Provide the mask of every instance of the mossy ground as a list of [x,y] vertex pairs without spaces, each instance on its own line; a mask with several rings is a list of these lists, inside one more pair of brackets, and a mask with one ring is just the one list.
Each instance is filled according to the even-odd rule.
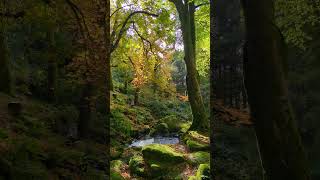
[[[0,93],[0,175],[0,179],[26,180],[43,179],[41,180],[50,179],[106,179],[107,155],[106,146],[94,140],[76,140],[62,134],[62,132],[58,132],[55,126],[61,119],[62,110],[56,106],[22,96],[13,97]],[[17,116],[9,115],[7,108],[7,104],[12,101],[17,101],[22,103],[23,111],[21,115]],[[72,113],[68,113],[70,118],[73,119]]]

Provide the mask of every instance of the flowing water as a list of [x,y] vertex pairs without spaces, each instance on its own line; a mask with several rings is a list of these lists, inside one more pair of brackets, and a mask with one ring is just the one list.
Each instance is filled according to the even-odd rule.
[[134,140],[129,146],[130,147],[142,147],[146,145],[153,144],[178,144],[180,141],[179,137],[176,135],[172,136],[159,136],[153,137],[147,136],[142,138],[138,140]]

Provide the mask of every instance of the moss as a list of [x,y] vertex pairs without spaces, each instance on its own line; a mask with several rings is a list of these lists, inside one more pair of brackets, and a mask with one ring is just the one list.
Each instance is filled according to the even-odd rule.
[[124,178],[122,177],[120,173],[121,171],[121,167],[123,166],[123,162],[120,160],[114,160],[110,162],[110,179],[113,180],[124,180]]
[[167,135],[169,134],[168,125],[165,123],[161,123],[159,124],[158,124],[154,127],[156,128],[152,130],[150,134],[153,135]]
[[8,138],[8,134],[6,130],[1,128],[0,129],[0,139],[7,139]]
[[99,180],[103,180],[107,179],[107,175],[103,172],[105,171],[100,171],[93,168],[89,168],[88,170],[87,168],[87,171],[84,176],[84,179],[90,179]]
[[209,180],[210,178],[210,168],[209,164],[200,164],[196,174],[196,178],[200,180]]
[[183,139],[184,141],[191,151],[206,151],[210,150],[210,146],[209,137],[202,135],[195,131],[190,131],[183,135]]
[[208,152],[198,151],[200,152],[191,153],[188,157],[188,161],[193,164],[198,164],[209,163],[210,159],[210,153]]
[[171,166],[176,164],[183,163],[185,160],[183,154],[177,152],[173,149],[170,147],[166,145],[156,144],[152,144],[144,147],[143,146],[142,152],[144,160],[149,164],[157,164],[161,166]]
[[181,119],[178,119],[177,116],[173,115],[169,115],[171,116],[167,116],[161,119],[160,118],[160,122],[167,124],[168,130],[170,132],[179,132],[179,131],[181,128]]
[[196,141],[189,139],[191,140],[188,140],[187,139],[186,144],[191,151],[196,151],[209,150],[210,148],[211,147],[207,144],[202,144]]
[[191,176],[187,179],[190,180],[198,180],[196,176]]
[[120,160],[113,160],[112,162],[111,160],[110,167],[112,169],[118,171],[120,171],[121,167],[123,164],[124,163]]
[[119,172],[118,172],[111,170],[110,175],[110,180],[124,180],[124,179]]
[[180,129],[180,133],[186,133],[190,127],[192,123],[193,122],[184,122],[186,123],[182,123],[180,126],[181,128]]
[[139,176],[143,176],[145,175],[144,162],[143,157],[138,155],[136,155],[132,157],[129,162],[130,172]]

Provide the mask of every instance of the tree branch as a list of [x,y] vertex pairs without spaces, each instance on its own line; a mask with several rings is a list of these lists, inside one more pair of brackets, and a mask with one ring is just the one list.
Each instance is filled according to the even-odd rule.
[[149,45],[150,51],[153,52],[152,43],[147,39],[142,36],[137,29],[134,22],[133,23],[133,28],[137,35],[139,36],[143,43],[144,43],[145,40]]
[[135,15],[138,14],[144,14],[154,17],[159,17],[157,16],[159,15],[155,14],[145,11],[135,11],[128,15],[129,16],[125,19],[124,23],[123,23],[116,40],[115,41],[111,46],[111,52],[110,50],[111,54],[117,47],[118,46],[121,39],[123,35],[126,31],[126,26],[131,18]]
[[198,5],[195,5],[195,9],[199,8],[200,7],[205,5],[209,5],[211,3],[209,2],[204,2],[206,3],[202,3]]

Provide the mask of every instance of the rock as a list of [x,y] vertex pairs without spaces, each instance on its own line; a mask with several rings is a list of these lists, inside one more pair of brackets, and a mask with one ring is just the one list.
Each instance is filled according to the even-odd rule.
[[143,157],[146,163],[150,164],[156,164],[160,166],[172,166],[185,162],[185,158],[184,158],[183,154],[177,152],[172,148],[166,145],[156,144],[152,144],[144,147],[143,147],[142,151]]
[[210,146],[207,144],[203,144],[193,140],[190,139],[186,141],[186,144],[191,151],[203,151],[210,150]]
[[208,152],[200,151],[198,152],[192,153],[188,155],[188,161],[192,164],[198,164],[209,163],[210,161],[210,153]]
[[210,144],[209,137],[202,135],[195,131],[190,131],[183,135],[183,140],[191,151],[209,151],[210,149]]
[[16,116],[21,114],[22,110],[22,104],[19,102],[11,102],[9,103],[8,104],[8,109],[9,113]]
[[168,135],[169,133],[168,125],[165,123],[161,123],[155,126],[155,129],[152,130],[150,134],[153,135]]
[[143,176],[145,175],[144,162],[143,157],[138,155],[133,156],[130,160],[129,163],[130,173],[131,171],[131,173],[139,176]]
[[152,144],[144,147],[143,146],[142,152],[144,160],[147,166],[150,170],[147,174],[149,179],[159,178],[166,179],[174,179],[178,176],[182,174],[183,170],[186,168],[187,162],[183,154],[175,151],[174,149],[167,145],[156,144]]

